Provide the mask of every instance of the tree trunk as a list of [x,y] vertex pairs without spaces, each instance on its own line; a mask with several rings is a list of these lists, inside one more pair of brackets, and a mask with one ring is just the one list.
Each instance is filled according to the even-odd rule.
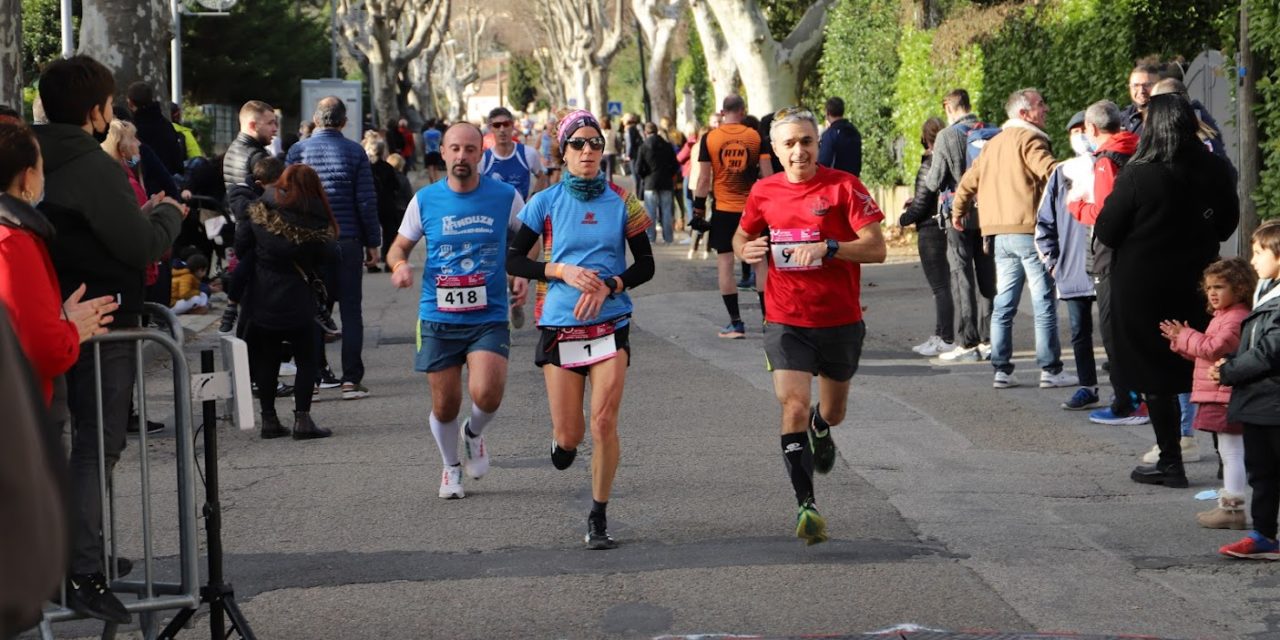
[[22,89],[24,85],[22,70],[22,0],[0,0],[0,104],[10,106],[21,112],[23,105]]
[[737,65],[729,51],[728,46],[707,0],[690,0],[690,5],[693,11],[695,23],[704,52],[705,64],[714,95],[715,105],[720,105],[726,97],[737,92],[739,80]]
[[817,0],[806,12],[792,32],[781,43],[773,39],[765,16],[757,0],[706,0],[723,32],[734,36],[727,40],[729,49],[737,62],[747,94],[750,113],[762,114],[799,103],[797,79],[812,67],[817,49],[821,45],[827,11],[835,0]]
[[675,123],[676,109],[674,90],[675,81],[671,55],[671,42],[683,11],[684,0],[632,0],[632,8],[650,50],[650,57],[647,63],[646,80],[654,122],[660,121],[664,117]]
[[588,82],[586,108],[598,117],[602,117],[607,111],[607,100],[608,68],[592,66],[588,73]]
[[368,57],[369,81],[369,93],[375,117],[375,126],[381,128],[393,127],[399,118],[397,106],[396,81],[397,71],[389,64],[385,55],[385,40],[379,40],[377,47],[367,53]]
[[113,71],[117,93],[117,103],[122,104],[124,92],[132,82],[143,81],[150,85],[158,99],[166,99],[170,95],[169,84],[170,42],[172,37],[171,18],[168,3],[164,0],[83,0],[79,53],[91,56]]
[[434,86],[430,78],[430,71],[434,64],[436,56],[434,52],[429,53],[425,51],[410,63],[408,71],[411,84],[409,99],[424,119],[430,119],[439,118],[435,103]]

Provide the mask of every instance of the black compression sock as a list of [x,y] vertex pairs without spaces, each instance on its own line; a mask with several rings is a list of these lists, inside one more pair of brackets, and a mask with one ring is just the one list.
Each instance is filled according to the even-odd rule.
[[821,435],[825,434],[831,425],[825,421],[822,417],[820,409],[820,404],[816,404],[811,415],[813,416],[812,425],[813,429]]
[[781,436],[781,444],[786,465],[795,493],[798,504],[803,504],[806,500],[813,499],[813,460],[808,441],[808,433],[797,433],[785,434]]
[[737,292],[732,294],[722,295],[725,306],[732,322],[741,322],[738,297]]
[[600,518],[607,518],[607,502],[601,502],[593,499],[592,504],[592,508],[590,514],[591,517]]

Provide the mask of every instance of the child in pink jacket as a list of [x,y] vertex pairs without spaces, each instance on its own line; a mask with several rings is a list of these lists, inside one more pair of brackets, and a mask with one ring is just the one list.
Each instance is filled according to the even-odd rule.
[[1224,488],[1220,490],[1217,508],[1196,514],[1201,527],[1242,530],[1246,528],[1245,501],[1246,474],[1244,464],[1243,425],[1227,421],[1227,406],[1232,390],[1209,379],[1208,371],[1219,359],[1235,352],[1240,342],[1241,325],[1249,313],[1251,296],[1257,278],[1249,263],[1242,259],[1234,258],[1213,263],[1205,271],[1202,284],[1213,318],[1203,333],[1191,328],[1184,322],[1167,320],[1159,324],[1162,335],[1168,339],[1172,350],[1195,362],[1191,399],[1195,406],[1194,428],[1212,433],[1221,460]]

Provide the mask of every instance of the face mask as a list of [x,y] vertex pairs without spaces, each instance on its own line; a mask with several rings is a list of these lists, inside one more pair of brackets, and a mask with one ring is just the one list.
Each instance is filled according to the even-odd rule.
[[1094,150],[1092,145],[1085,134],[1079,133],[1071,136],[1071,146],[1076,155],[1082,156],[1091,154]]
[[140,156],[136,154],[128,159],[127,163],[130,168],[135,168],[140,162]]

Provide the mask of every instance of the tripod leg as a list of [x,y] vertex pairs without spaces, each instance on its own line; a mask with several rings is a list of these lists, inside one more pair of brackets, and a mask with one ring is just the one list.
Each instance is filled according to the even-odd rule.
[[172,640],[184,627],[197,611],[196,609],[181,609],[160,634],[156,640]]
[[232,596],[227,596],[223,601],[226,613],[233,629],[245,640],[256,640],[256,637],[252,631],[246,618],[243,614]]

